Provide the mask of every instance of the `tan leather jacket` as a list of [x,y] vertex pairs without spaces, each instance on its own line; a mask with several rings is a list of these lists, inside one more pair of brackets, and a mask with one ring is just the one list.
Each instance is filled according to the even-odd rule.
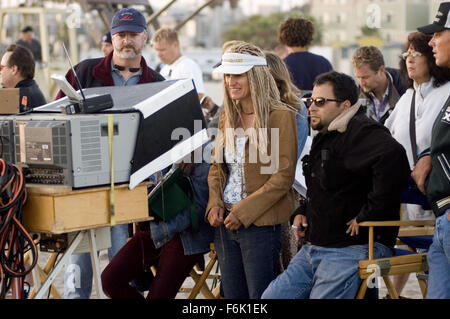
[[[276,225],[288,221],[295,208],[294,195],[292,187],[294,181],[297,156],[297,133],[295,115],[292,111],[284,110],[273,110],[269,116],[269,128],[279,128],[278,156],[272,156],[271,129],[268,130],[268,150],[271,161],[262,163],[258,154],[256,163],[249,163],[250,147],[255,148],[247,141],[245,149],[244,178],[247,196],[232,207],[231,211],[246,228],[253,224],[258,226]],[[209,202],[206,210],[209,214],[210,209],[214,207],[224,208],[223,195],[227,179],[227,167],[225,163],[212,162],[208,178],[209,190]],[[274,162],[279,162],[273,174],[262,174],[261,169],[266,170],[270,167],[274,167]],[[219,121],[218,129],[223,132],[224,124],[223,111]]]

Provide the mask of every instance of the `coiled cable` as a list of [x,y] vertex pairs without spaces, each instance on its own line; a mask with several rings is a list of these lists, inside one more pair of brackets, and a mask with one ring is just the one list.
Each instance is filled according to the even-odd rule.
[[[7,293],[11,287],[15,278],[15,288],[18,289],[16,296],[21,299],[27,297],[24,288],[25,277],[33,269],[37,262],[38,252],[35,244],[32,238],[22,225],[23,217],[23,206],[26,201],[26,197],[25,181],[22,172],[18,166],[13,164],[9,164],[0,158],[0,267],[0,299],[5,299]],[[29,251],[31,252],[31,265],[27,266],[24,259],[25,254]]]

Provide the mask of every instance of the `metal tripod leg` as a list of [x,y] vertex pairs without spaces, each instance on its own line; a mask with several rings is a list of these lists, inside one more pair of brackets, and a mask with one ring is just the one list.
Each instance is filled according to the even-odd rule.
[[94,281],[97,288],[97,292],[100,299],[105,299],[105,296],[103,292],[100,276],[100,267],[98,255],[96,246],[95,229],[90,229],[89,232],[89,239],[90,249],[91,261],[93,273]]
[[71,255],[80,243],[87,231],[80,231],[76,236],[73,241],[67,249],[63,255],[61,259],[53,270],[49,274],[46,280],[42,285],[39,290],[36,294],[35,299],[41,299],[45,296],[47,291],[60,272],[68,262]]

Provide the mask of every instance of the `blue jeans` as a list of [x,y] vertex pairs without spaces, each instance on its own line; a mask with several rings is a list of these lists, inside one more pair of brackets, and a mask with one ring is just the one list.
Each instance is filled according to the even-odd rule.
[[437,218],[436,221],[433,241],[430,247],[427,255],[427,259],[429,267],[429,273],[427,295],[427,299],[450,299],[450,221],[449,219],[450,209]]
[[[354,245],[341,248],[330,248],[306,244],[301,249],[291,261],[287,269],[274,280],[270,284],[261,297],[264,299],[335,299],[335,298],[348,299],[355,298],[357,292],[362,282],[358,273],[358,261],[364,259],[368,259],[368,245]],[[374,248],[374,258],[380,258],[392,256],[392,251],[387,247],[379,243],[375,243]]]
[[[92,270],[91,258],[89,253],[72,254],[69,263],[66,268],[64,278],[64,299],[89,299],[91,294],[92,288],[93,273]],[[108,250],[108,257],[110,261],[115,254],[119,251],[126,242],[127,238],[129,237],[128,230],[128,224],[121,225],[118,225],[111,227],[111,246]]]
[[235,231],[231,231],[222,226],[216,228],[214,242],[221,271],[223,290],[225,299],[259,299],[267,286],[276,276],[278,269],[278,262],[281,245],[281,225],[260,227],[252,225],[247,228],[242,227]]
[[298,143],[298,153],[297,158],[299,158],[306,142],[307,137],[309,134],[309,126],[306,106],[304,106],[302,110],[301,109],[300,114],[296,114],[297,133]]

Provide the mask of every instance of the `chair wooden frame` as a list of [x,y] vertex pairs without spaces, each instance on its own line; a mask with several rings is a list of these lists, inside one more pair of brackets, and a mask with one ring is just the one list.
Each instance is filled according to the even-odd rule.
[[195,283],[187,299],[195,299],[200,292],[201,292],[206,299],[216,299],[220,298],[220,283],[211,291],[206,283],[207,278],[212,278],[216,279],[220,278],[220,275],[210,275],[214,265],[217,261],[217,256],[213,242],[210,245],[210,251],[209,255],[210,259],[203,272],[195,269],[195,267],[191,270],[190,275]]
[[[386,285],[386,287],[392,299],[399,299],[398,294],[393,285],[389,277],[391,275],[395,275],[409,273],[420,273],[428,270],[428,266],[426,257],[427,253],[420,253],[402,256],[395,256],[387,258],[374,258],[374,227],[397,227],[414,226],[414,228],[400,228],[399,236],[409,236],[432,235],[434,231],[434,227],[421,227],[424,226],[434,226],[435,220],[425,220],[421,221],[366,221],[359,224],[360,227],[369,227],[369,259],[359,261],[359,276],[363,281],[357,294],[356,299],[363,299],[369,283],[374,277],[382,277]],[[418,277],[423,297],[426,297],[426,283]]]
[[[190,288],[185,288],[181,287],[179,292],[185,293],[189,293],[187,299],[195,299],[201,291],[203,296],[207,299],[220,299],[220,283],[210,289],[205,281],[208,279],[213,279],[217,280],[220,279],[220,274],[210,274],[214,266],[218,261],[216,252],[213,242],[210,245],[210,250],[209,254],[210,260],[202,272],[196,264],[191,270],[189,275],[193,279],[194,283],[194,287]],[[151,265],[151,270],[154,276],[156,275],[156,267]]]

